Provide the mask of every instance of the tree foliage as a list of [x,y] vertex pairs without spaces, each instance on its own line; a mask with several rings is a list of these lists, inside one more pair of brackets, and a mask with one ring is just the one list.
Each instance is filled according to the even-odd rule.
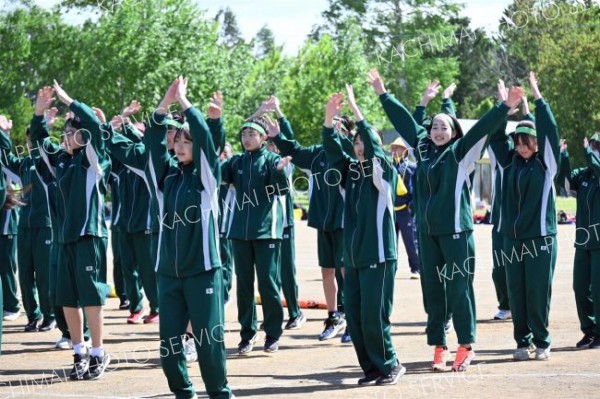
[[[244,41],[233,10],[227,8],[208,16],[194,0],[66,0],[50,11],[35,6],[33,0],[6,0],[11,6],[0,13],[0,111],[13,119],[15,143],[24,144],[24,132],[32,115],[32,102],[38,89],[56,79],[76,98],[103,109],[109,117],[118,112],[133,98],[142,102],[147,116],[158,103],[169,82],[180,73],[188,77],[190,97],[199,108],[204,110],[212,91],[221,90],[225,96],[224,115],[231,142],[239,148],[235,134],[241,124],[268,95],[276,94],[281,100],[283,110],[292,122],[300,140],[306,145],[319,142],[325,101],[332,92],[343,91],[344,83],[352,83],[365,116],[379,128],[390,127],[376,98],[364,80],[370,67],[377,67],[385,79],[389,90],[411,109],[417,104],[428,81],[436,78],[445,86],[453,82],[459,84],[454,96],[459,116],[475,118],[488,108],[493,98],[496,79],[502,78],[510,84],[525,82],[529,69],[537,72],[544,95],[551,104],[562,134],[570,142],[575,161],[581,160],[580,144],[584,135],[589,135],[600,127],[600,6],[592,0],[514,0],[499,19],[499,35],[491,37],[480,29],[473,29],[469,20],[460,16],[461,5],[455,0],[329,0],[328,8],[323,11],[323,23],[315,28],[297,55],[285,55],[273,32],[264,25],[251,41]],[[78,12],[91,16],[84,23],[76,25],[65,22],[65,12]],[[439,97],[429,105],[433,111],[439,107]]]

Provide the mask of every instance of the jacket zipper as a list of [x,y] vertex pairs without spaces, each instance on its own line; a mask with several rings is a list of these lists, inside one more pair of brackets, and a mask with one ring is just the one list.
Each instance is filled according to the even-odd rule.
[[[179,242],[178,238],[179,224],[176,229],[175,246],[175,270],[177,278],[179,278],[178,269],[178,248]],[[177,211],[178,199],[180,191],[185,182],[185,175],[182,170],[182,181],[178,188],[176,195],[175,202],[174,212],[176,213]]]
[[[517,182],[517,188],[519,196],[518,207],[518,213],[514,223],[513,224],[514,238],[518,237],[517,236],[516,226],[519,218],[520,218],[521,208],[521,196],[520,181],[522,174],[525,170],[525,168],[523,168],[519,173],[518,179]],[[525,161],[526,165],[527,167],[527,161]]]
[[[355,267],[354,252],[355,247],[354,246],[354,241],[357,228],[355,225],[354,230],[352,236],[351,246],[352,250],[351,253],[352,259],[352,263],[353,267]],[[362,188],[364,181],[364,176],[360,184],[359,188],[359,192],[355,207],[355,212],[357,216],[358,214],[358,207],[360,199],[360,196],[362,192]],[[362,172],[364,173],[364,169]],[[361,167],[362,169],[362,164]]]
[[[251,187],[252,169],[252,152],[249,152],[250,156],[249,173],[248,189],[249,191]],[[246,209],[247,216],[246,231],[246,240],[248,240],[248,232],[249,220],[249,216],[250,212],[249,209]],[[248,195],[250,195],[250,193],[248,190]],[[242,166],[243,168],[243,164],[242,162]]]
[[131,232],[131,225],[134,209],[134,207],[136,203],[136,199],[137,187],[136,188],[137,182],[137,178],[134,178],[133,191],[133,200],[131,204],[130,214],[128,222],[128,232]]

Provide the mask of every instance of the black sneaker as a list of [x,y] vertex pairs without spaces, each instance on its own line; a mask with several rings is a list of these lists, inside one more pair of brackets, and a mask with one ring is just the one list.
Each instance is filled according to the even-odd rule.
[[401,376],[405,374],[406,368],[402,364],[398,362],[398,363],[392,370],[388,375],[382,376],[377,379],[376,385],[392,385],[396,384]]
[[325,327],[323,331],[319,336],[319,340],[322,341],[334,338],[339,332],[346,327],[346,320],[339,316],[333,316],[326,319],[324,323]]
[[238,355],[245,355],[252,351],[253,350],[253,346],[256,341],[257,336],[256,334],[249,340],[242,340],[238,345]]
[[590,333],[586,333],[580,341],[576,343],[576,348],[581,349],[588,349],[596,337],[595,336],[594,334]]
[[365,373],[365,377],[359,379],[358,381],[358,385],[370,385],[375,384],[378,379],[383,376],[379,370],[372,370],[372,371]]
[[593,341],[589,346],[589,349],[600,349],[600,336],[595,336],[595,337]]
[[278,351],[278,340],[272,337],[268,336],[266,336],[264,347],[264,351],[269,353],[273,353],[277,351]]
[[39,327],[39,331],[42,332],[46,332],[54,330],[56,327],[56,321],[54,320],[48,320],[44,319],[44,320],[40,326]]
[[70,373],[70,380],[82,380],[89,369],[89,353],[83,355],[75,354],[74,357],[74,364],[72,369]]
[[37,332],[38,330],[39,325],[41,321],[41,320],[37,319],[39,320],[35,320],[28,322],[24,329],[25,332]]
[[106,352],[103,357],[93,356],[90,357],[88,373],[84,374],[84,379],[89,380],[95,380],[101,378],[110,362],[110,356]]
[[304,323],[306,322],[306,318],[302,312],[299,312],[297,316],[289,319],[285,327],[286,330],[293,330],[301,328]]
[[120,300],[119,310],[128,310],[130,306],[130,302],[129,300],[125,298]]

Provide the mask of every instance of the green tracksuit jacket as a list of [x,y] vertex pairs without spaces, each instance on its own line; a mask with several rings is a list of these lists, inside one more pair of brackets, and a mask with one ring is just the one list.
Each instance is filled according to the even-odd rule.
[[58,203],[56,208],[58,222],[55,231],[55,237],[58,243],[69,243],[77,241],[81,236],[89,235],[104,238],[108,236],[105,222],[104,199],[108,179],[110,171],[110,159],[104,150],[105,142],[99,121],[91,108],[84,104],[74,100],[70,108],[81,120],[83,126],[82,133],[83,139],[87,144],[70,155],[63,149],[47,140],[49,136],[48,129],[43,116],[34,116],[31,123],[31,139],[40,149],[41,156],[56,176],[58,195]]
[[20,213],[19,228],[36,228],[51,227],[50,215],[48,203],[46,198],[44,186],[35,168],[36,161],[33,158],[39,156],[38,149],[33,149],[30,156],[21,157],[15,155],[12,151],[12,142],[6,133],[0,131],[0,148],[2,152],[3,161],[7,169],[16,175],[23,190],[22,201],[26,204],[20,207]]
[[236,155],[229,159],[223,169],[223,181],[234,185],[236,196],[235,200],[228,211],[230,214],[227,238],[241,240],[282,239],[284,206],[281,197],[289,193],[288,181],[284,171],[278,171],[276,167],[280,159],[279,155],[270,152],[263,146],[254,152],[247,151],[240,155]]
[[566,150],[561,158],[560,171],[557,180],[568,190],[577,191],[576,235],[574,244],[576,248],[588,250],[600,250],[600,184],[599,180],[600,172],[600,158],[589,146],[583,151],[587,166],[582,168],[571,170],[569,156]]
[[553,180],[558,170],[560,158],[558,129],[550,108],[544,99],[538,99],[536,103],[535,115],[538,147],[538,151],[533,159],[526,160],[518,155],[511,140],[507,138],[504,132],[497,132],[490,138],[490,150],[502,169],[501,212],[498,229],[505,237],[519,240],[556,234],[556,221],[555,198]]
[[[426,130],[417,123],[403,105],[398,102],[392,95],[385,93],[380,96],[384,110],[395,129],[400,132],[408,145],[414,148],[417,164],[415,182],[418,199],[415,203],[418,230],[422,233],[430,235],[448,235],[473,230],[473,222],[470,198],[469,176],[473,169],[473,164],[480,158],[488,134],[496,130],[506,117],[508,107],[503,104],[498,104],[478,121],[463,138],[452,140],[444,146],[437,147],[430,138]],[[445,214],[449,217],[439,217]]]
[[[293,140],[293,133],[284,136],[280,135],[273,140],[279,149],[281,156],[292,156],[292,162],[309,176],[308,185],[309,199],[308,226],[324,231],[332,231],[343,228],[344,188],[340,183],[340,176],[331,168],[322,145],[315,145],[308,147],[301,146],[297,141]],[[340,137],[335,139],[341,142],[346,155],[353,154],[353,146],[351,141]],[[286,118],[281,118],[280,123],[282,133],[285,131],[292,132],[291,126]]]
[[167,151],[167,127],[164,122],[165,116],[155,113],[150,123],[149,129],[145,136],[150,156],[150,164],[157,183],[157,194],[161,208],[160,215],[161,219],[159,240],[158,273],[174,277],[187,277],[212,270],[221,266],[218,248],[218,192],[220,181],[219,159],[210,130],[202,114],[193,106],[184,112],[189,123],[193,141],[193,163],[186,165],[179,165]]
[[322,133],[324,150],[330,165],[340,173],[342,183],[345,188],[344,217],[344,242],[346,266],[354,268],[363,268],[388,261],[397,259],[397,247],[394,223],[394,204],[397,179],[397,173],[391,161],[376,142],[375,134],[367,122],[365,120],[357,122],[357,129],[364,143],[364,163],[352,158],[345,153],[333,128],[324,127]]

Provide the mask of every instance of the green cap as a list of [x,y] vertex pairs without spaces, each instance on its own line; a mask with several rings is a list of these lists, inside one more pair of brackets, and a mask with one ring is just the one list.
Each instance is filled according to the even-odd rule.
[[590,141],[593,141],[600,142],[600,133],[595,133],[590,139]]
[[530,135],[534,137],[537,137],[537,133],[535,129],[525,126],[519,126],[521,127],[517,127],[514,133],[515,135],[520,134],[525,134]]

